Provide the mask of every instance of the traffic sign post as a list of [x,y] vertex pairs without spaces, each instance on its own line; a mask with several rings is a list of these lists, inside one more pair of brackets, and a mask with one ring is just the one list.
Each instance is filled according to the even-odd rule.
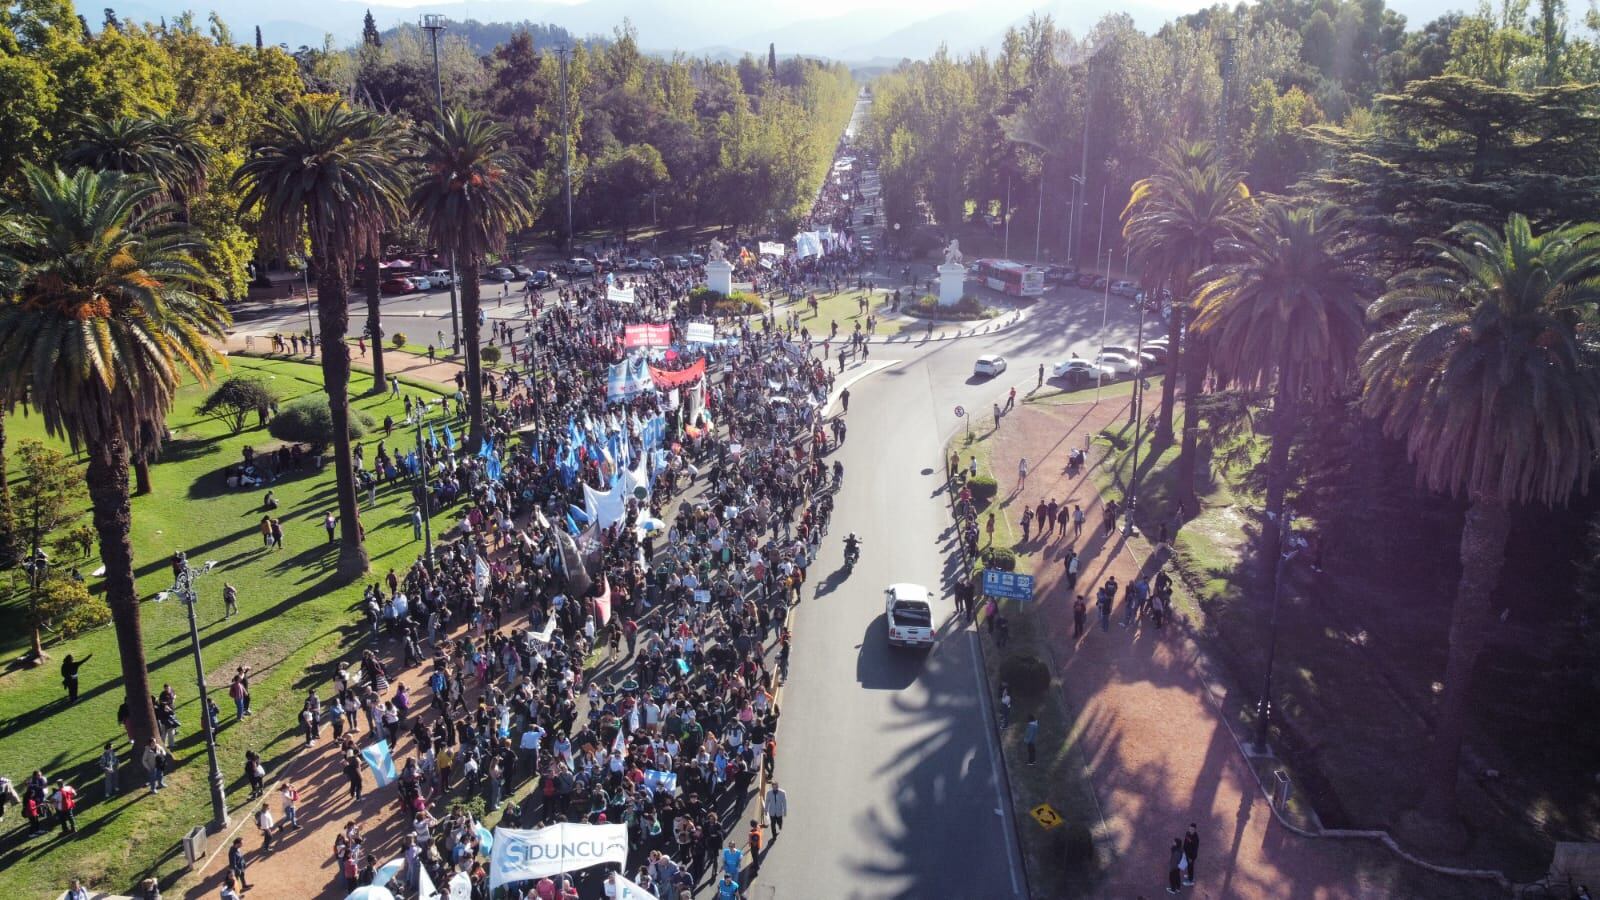
[[1037,821],[1040,826],[1046,830],[1050,830],[1063,824],[1063,820],[1059,813],[1049,803],[1042,803],[1030,810],[1030,816]]
[[1025,602],[1032,599],[1034,584],[1034,576],[994,569],[984,569],[982,576],[982,591],[988,597],[1017,600]]
[[[959,418],[966,419],[966,413],[964,407],[961,405],[956,405],[954,409],[955,416]],[[970,419],[966,423],[966,433],[970,438]]]

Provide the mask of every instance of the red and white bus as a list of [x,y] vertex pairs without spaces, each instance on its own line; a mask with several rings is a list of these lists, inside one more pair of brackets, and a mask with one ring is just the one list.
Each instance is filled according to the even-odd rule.
[[977,263],[977,277],[990,289],[1015,296],[1041,296],[1044,290],[1044,272],[1042,268],[1000,259],[979,259]]

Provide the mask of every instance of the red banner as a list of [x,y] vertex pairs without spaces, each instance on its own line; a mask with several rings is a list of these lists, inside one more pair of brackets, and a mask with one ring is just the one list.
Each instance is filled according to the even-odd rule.
[[650,365],[650,373],[655,386],[660,390],[667,391],[693,382],[705,374],[706,366],[706,361],[702,358],[686,369],[678,370],[667,370]]
[[671,344],[671,331],[669,325],[634,324],[625,327],[623,342],[624,347],[629,349],[653,347],[664,347]]

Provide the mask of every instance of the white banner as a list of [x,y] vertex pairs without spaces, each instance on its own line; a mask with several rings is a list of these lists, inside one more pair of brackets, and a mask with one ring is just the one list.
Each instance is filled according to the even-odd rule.
[[614,900],[658,900],[655,896],[638,885],[620,874],[612,874],[612,878],[614,893]]
[[763,256],[770,255],[780,257],[784,255],[785,245],[780,242],[769,242],[763,241],[758,243],[759,255]]
[[607,287],[607,299],[613,302],[628,304],[634,304],[634,287],[620,288],[613,285]]
[[689,322],[685,329],[685,339],[687,343],[713,343],[716,339],[716,329],[713,323]]
[[595,825],[564,823],[546,828],[533,830],[496,828],[490,871],[490,890],[515,882],[535,879],[609,863],[625,866],[628,853],[627,826],[622,824]]
[[449,900],[471,900],[471,878],[469,874],[464,872],[456,872],[449,883]]

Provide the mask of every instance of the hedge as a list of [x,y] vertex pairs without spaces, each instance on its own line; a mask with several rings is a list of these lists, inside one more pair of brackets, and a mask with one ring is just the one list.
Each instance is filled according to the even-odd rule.
[[[333,442],[331,414],[326,393],[319,392],[301,397],[285,405],[269,425],[269,433],[274,437],[285,441],[310,444],[319,449]],[[350,411],[348,432],[351,439],[360,438],[372,428],[374,423],[372,417],[353,407]]]
[[941,305],[933,295],[924,295],[913,302],[902,307],[903,311],[918,317],[950,321],[972,321],[990,319],[998,315],[998,311],[986,306],[974,296],[964,296],[955,304]]
[[967,485],[971,492],[975,506],[980,509],[986,506],[998,493],[998,483],[992,476],[978,475],[967,479]]

